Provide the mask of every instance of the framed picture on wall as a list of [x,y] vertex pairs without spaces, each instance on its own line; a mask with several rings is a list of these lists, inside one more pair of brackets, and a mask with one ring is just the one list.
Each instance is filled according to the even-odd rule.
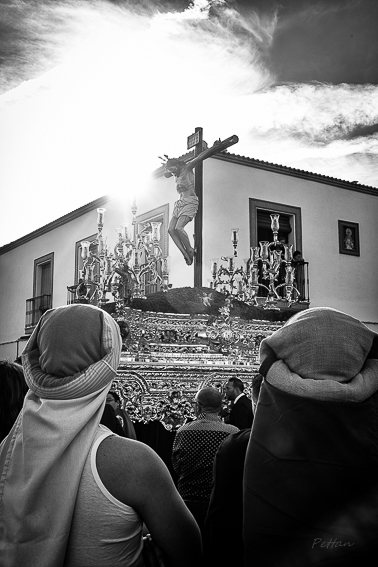
[[360,256],[359,231],[359,224],[347,221],[338,220],[339,242],[339,250],[340,254],[345,254],[349,255]]

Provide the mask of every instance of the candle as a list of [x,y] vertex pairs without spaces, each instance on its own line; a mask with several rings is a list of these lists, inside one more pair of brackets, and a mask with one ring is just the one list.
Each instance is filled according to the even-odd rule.
[[284,256],[285,262],[289,263],[292,261],[293,257],[293,253],[292,248],[293,250],[293,244],[285,244],[284,247]]
[[269,242],[267,241],[262,241],[258,244],[260,244],[261,253],[261,257],[263,261],[267,261],[268,260],[269,250]]
[[233,243],[237,243],[238,241],[238,233],[239,229],[237,228],[233,229],[231,229],[231,239]]
[[293,285],[294,281],[294,274],[295,270],[290,266],[287,266],[286,271],[285,280],[285,284],[291,286]]
[[103,225],[104,217],[106,210],[105,208],[98,208],[97,211],[98,215],[97,220],[98,225]]
[[259,259],[259,248],[257,247],[251,247],[250,250],[250,258],[253,264],[257,262]]
[[128,229],[127,225],[121,225],[120,229],[122,232],[122,236],[123,240],[127,240],[129,239],[128,234]]
[[160,241],[160,234],[161,222],[151,222],[152,234],[152,239],[156,241]]
[[118,242],[121,243],[123,242],[123,229],[120,227],[115,229],[118,235]]
[[249,275],[251,267],[251,263],[249,258],[244,258],[245,266],[245,272],[247,276]]
[[278,232],[279,230],[279,219],[280,215],[278,214],[272,214],[270,215],[271,219],[271,230],[274,232]]
[[82,249],[81,252],[81,256],[84,261],[87,257],[88,259],[90,243],[89,241],[82,241],[81,244]]
[[216,258],[211,260],[211,274],[216,277],[218,265],[218,259]]
[[135,215],[137,211],[136,198],[134,194],[132,197],[131,210],[133,215]]

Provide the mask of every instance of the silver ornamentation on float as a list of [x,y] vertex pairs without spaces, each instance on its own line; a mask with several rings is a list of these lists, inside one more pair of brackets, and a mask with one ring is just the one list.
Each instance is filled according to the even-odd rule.
[[217,318],[207,315],[190,315],[144,312],[127,308],[123,309],[122,320],[128,326],[129,334],[124,340],[120,367],[113,385],[123,401],[123,406],[133,421],[145,423],[159,420],[168,431],[175,431],[182,425],[195,417],[193,402],[195,395],[199,389],[205,386],[212,386],[223,392],[225,383],[232,377],[238,377],[243,381],[247,395],[251,396],[253,378],[258,372],[258,354],[261,340],[279,328],[283,324],[264,321],[247,321],[230,316],[231,300],[229,300]]
[[[261,306],[257,299],[259,288],[267,290],[267,296],[265,301],[262,305],[263,309],[280,310],[279,302],[285,301],[285,307],[289,307],[299,301],[300,293],[295,285],[295,269],[292,265],[293,255],[293,244],[280,244],[278,240],[279,222],[280,214],[271,214],[271,227],[273,234],[273,242],[260,241],[259,247],[250,247],[250,257],[244,259],[245,266],[235,267],[235,260],[237,256],[238,236],[238,229],[231,229],[231,239],[234,251],[232,256],[222,256],[221,261],[226,262],[227,266],[219,264],[219,259],[214,257],[211,261],[211,274],[212,278],[211,285],[213,289],[234,297],[250,305]],[[282,266],[285,270],[284,281],[278,284]],[[284,297],[280,296],[278,291],[284,287]]]
[[116,228],[117,236],[117,241],[112,251],[108,249],[107,238],[102,234],[106,208],[97,208],[97,237],[92,241],[81,241],[81,255],[83,263],[78,285],[69,287],[68,290],[75,294],[75,302],[82,302],[89,303],[102,307],[109,301],[108,294],[112,295],[116,304],[116,308],[119,312],[125,304],[130,304],[133,298],[145,298],[145,286],[158,284],[161,290],[165,292],[169,290],[169,257],[164,257],[160,244],[160,236],[161,222],[143,222],[143,228],[139,231],[136,217],[137,207],[134,200],[131,207],[132,217],[132,229],[125,225]]

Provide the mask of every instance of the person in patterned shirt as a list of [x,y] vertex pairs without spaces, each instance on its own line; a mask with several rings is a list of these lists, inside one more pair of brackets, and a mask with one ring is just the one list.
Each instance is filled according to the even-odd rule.
[[197,416],[195,420],[180,427],[176,434],[172,451],[172,461],[173,467],[178,476],[177,488],[181,496],[192,513],[203,534],[204,524],[211,493],[213,478],[213,464],[216,453],[222,441],[230,434],[238,431],[238,428],[232,425],[223,423],[219,415],[222,404],[222,394],[214,387],[205,387],[198,392],[195,398]]

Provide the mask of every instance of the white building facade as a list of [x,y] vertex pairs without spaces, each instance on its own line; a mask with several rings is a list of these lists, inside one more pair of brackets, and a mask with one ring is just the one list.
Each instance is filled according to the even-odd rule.
[[[211,259],[232,255],[231,229],[239,229],[237,266],[249,257],[250,247],[269,237],[269,214],[280,213],[281,234],[296,250],[300,250],[309,268],[309,293],[310,307],[327,306],[341,310],[363,321],[378,332],[378,305],[376,287],[378,271],[374,244],[377,239],[378,189],[262,162],[224,152],[206,160],[203,165],[203,194],[202,265],[199,269],[203,287],[211,286]],[[17,240],[0,248],[0,357],[14,359],[21,353],[26,340],[41,315],[47,308],[65,305],[69,299],[67,287],[77,283],[81,266],[80,243],[84,240],[93,240],[97,233],[97,207],[106,208],[103,232],[109,248],[114,247],[117,238],[116,227],[131,223],[130,199],[132,194],[126,190],[123,198],[102,197]],[[137,220],[141,227],[145,221],[157,220],[162,223],[160,244],[164,254],[170,258],[170,283],[176,288],[194,285],[194,266],[187,266],[181,254],[167,234],[168,224],[177,195],[173,178],[166,179],[161,168],[152,175],[149,183],[137,196]],[[194,221],[185,228],[193,242]]]

